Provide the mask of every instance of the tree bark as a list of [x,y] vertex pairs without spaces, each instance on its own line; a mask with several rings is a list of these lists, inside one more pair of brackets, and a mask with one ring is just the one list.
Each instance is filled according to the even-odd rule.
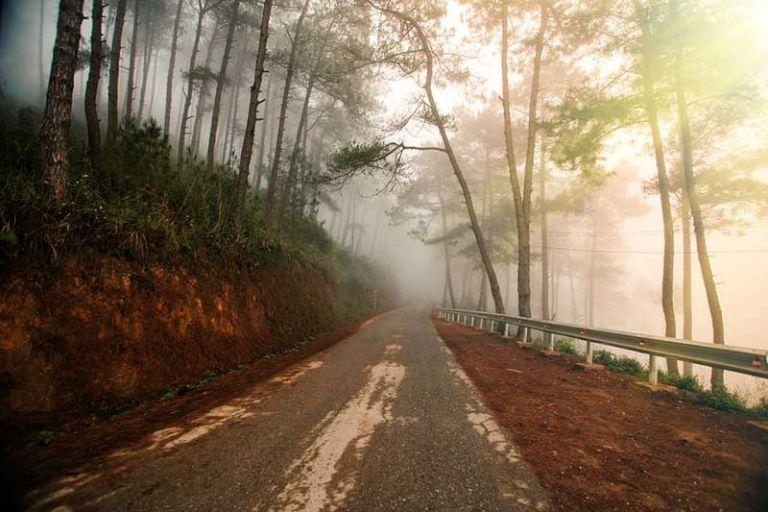
[[[209,83],[207,79],[201,83],[196,106],[192,132],[192,137],[190,146],[193,154],[198,154],[199,150],[200,138],[203,122],[205,116],[206,104],[209,94]],[[219,28],[219,22],[217,20],[209,42],[203,67],[209,70],[214,50]]]
[[[544,37],[547,21],[546,7],[540,3],[541,18],[539,30],[536,38],[530,99],[529,104],[526,156],[522,192],[517,171],[512,134],[511,105],[509,90],[509,79],[508,48],[509,44],[508,11],[508,2],[505,0],[502,7],[502,27],[501,60],[503,88],[502,95],[506,153],[515,210],[518,245],[518,309],[520,316],[531,317],[530,296],[530,212],[533,168],[535,149],[535,140],[537,127],[536,110],[540,85],[540,75]],[[518,329],[519,335],[522,329]]]
[[412,18],[405,14],[389,10],[385,10],[412,26],[415,30],[422,45],[422,50],[426,60],[426,76],[423,86],[426,93],[431,113],[439,132],[452,169],[462,191],[471,225],[484,269],[487,274],[497,314],[504,314],[505,312],[498,281],[473,204],[471,193],[455,154],[451,145],[443,119],[440,114],[432,89],[432,83],[434,71],[433,55],[429,42],[420,25]]
[[454,309],[457,307],[452,279],[450,251],[448,241],[446,238],[448,231],[447,218],[444,201],[442,193],[442,187],[438,184],[438,195],[440,206],[443,235],[443,248],[445,261],[446,277],[446,281],[451,308]]
[[135,87],[134,88],[136,55],[139,42],[139,25],[141,0],[134,0],[133,26],[132,30],[131,49],[130,53],[126,95],[125,116],[126,121],[133,119],[133,107]]
[[139,106],[138,113],[138,118],[142,119],[145,103],[147,83],[150,67],[152,53],[152,49],[154,42],[154,36],[155,28],[152,24],[152,22],[148,17],[147,22],[147,26],[145,30],[144,53],[143,59],[142,82],[140,92]]
[[60,0],[57,24],[57,30],[46,98],[46,103],[40,132],[42,173],[49,190],[50,197],[55,207],[61,207],[67,199],[68,180],[67,171],[68,164],[67,141],[71,124],[72,99],[80,36],[80,29],[83,18],[82,12],[83,0]]
[[148,117],[152,117],[152,115],[155,99],[155,94],[157,79],[157,66],[159,58],[159,51],[156,47],[152,67],[152,74],[149,100],[147,108]]
[[[287,205],[289,195],[294,182],[299,152],[301,148],[300,139],[307,121],[308,112],[311,94],[314,86],[318,64],[310,73],[300,116],[300,118],[289,163],[289,170],[286,182],[282,189],[278,205],[277,219],[276,222],[279,227]],[[323,57],[320,57],[317,62],[320,63]]]
[[42,99],[46,97],[45,81],[44,74],[44,30],[45,8],[45,0],[40,0],[40,7],[38,31],[38,53],[39,75],[40,98]]
[[236,187],[235,220],[236,226],[240,226],[248,184],[248,180],[255,134],[255,126],[257,119],[258,107],[261,102],[259,98],[264,72],[264,66],[266,54],[272,5],[272,0],[264,0],[257,55],[254,78],[251,90],[248,112],[244,133]]
[[213,170],[215,159],[215,148],[217,133],[219,116],[223,91],[226,83],[226,77],[230,54],[238,21],[240,0],[234,0],[233,6],[220,68],[219,72],[216,79],[216,89],[215,93],[210,126],[209,140],[207,154],[207,167],[209,171]]
[[187,80],[187,87],[180,123],[179,137],[178,158],[179,162],[183,161],[185,150],[185,145],[186,133],[189,111],[191,104],[194,86],[194,79],[193,72],[195,68],[196,60],[198,53],[203,21],[205,15],[207,11],[207,6],[201,6],[198,15],[192,51],[190,58],[189,68]]
[[[681,215],[682,222],[683,254],[683,338],[686,340],[692,340],[692,269],[691,244],[690,219],[690,211],[685,194],[682,194],[681,203],[682,210]],[[688,377],[693,377],[692,363],[685,361],[683,364],[683,376]]]
[[[550,310],[549,280],[550,276],[549,262],[548,229],[546,190],[547,177],[546,172],[546,157],[543,137],[540,146],[539,198],[541,221],[540,219],[541,229],[541,311],[542,319],[546,321],[552,320]],[[543,335],[544,340],[549,346],[551,338],[551,333],[544,332]]]
[[102,42],[102,28],[103,6],[102,0],[93,0],[91,12],[91,35],[90,39],[91,49],[88,78],[84,100],[85,114],[87,127],[89,148],[89,155],[93,172],[98,172],[101,167],[100,163],[101,139],[98,114],[97,101],[101,69],[103,47]]
[[[230,98],[230,107],[228,117],[229,142],[223,146],[228,148],[226,155],[228,160],[234,154],[237,122],[238,106],[242,83],[242,77],[245,59],[248,52],[248,43],[250,36],[250,32],[246,29],[244,40],[239,57],[238,56],[237,72],[234,85],[235,89],[234,99]],[[227,137],[224,138],[226,142]]]
[[595,215],[593,212],[592,216],[591,249],[589,252],[589,262],[587,280],[586,297],[585,314],[585,318],[587,326],[594,327],[595,294],[595,265],[596,243],[596,222]]
[[[725,344],[723,315],[709,256],[704,221],[695,188],[695,179],[693,166],[692,141],[688,110],[683,82],[682,42],[678,40],[675,64],[675,78],[674,87],[677,106],[685,190],[693,222],[699,264],[701,271],[712,322],[713,340],[715,344]],[[711,385],[713,389],[724,387],[724,373],[722,369],[712,368]],[[670,0],[670,8],[673,19],[678,18],[678,0]]]
[[117,138],[119,124],[118,115],[118,94],[122,35],[124,24],[127,0],[118,0],[112,36],[108,91],[108,109],[106,139],[106,143],[109,147],[114,144]]
[[[259,141],[259,149],[256,164],[256,169],[255,190],[260,192],[264,166],[264,159],[266,134],[268,130],[268,124],[267,120],[269,117],[268,113],[270,105],[268,101],[265,108],[264,120],[261,126]],[[265,98],[270,98],[271,87],[273,82],[271,78],[267,81],[267,86],[265,94]]]
[[168,73],[166,83],[166,96],[164,116],[164,131],[167,136],[170,132],[170,121],[172,108],[173,92],[173,82],[180,24],[183,4],[185,0],[178,0],[174,22],[170,51]]
[[[662,212],[664,239],[664,248],[662,282],[662,307],[665,320],[665,337],[676,338],[676,320],[674,310],[673,291],[674,269],[674,233],[673,220],[670,202],[669,189],[662,138],[659,126],[658,113],[655,94],[655,85],[651,74],[652,69],[649,26],[638,4],[635,3],[643,40],[643,60],[641,68],[644,104],[652,136],[657,173],[657,180]],[[667,368],[671,376],[679,376],[677,360],[673,358],[667,358]]]
[[301,12],[297,21],[296,29],[293,36],[291,48],[286,74],[278,123],[274,153],[265,203],[265,216],[272,221],[273,213],[277,184],[277,175],[279,170],[282,148],[283,137],[285,126],[287,108],[290,97],[290,89],[295,67],[296,60],[300,43],[301,28],[309,7],[310,0],[305,0]]

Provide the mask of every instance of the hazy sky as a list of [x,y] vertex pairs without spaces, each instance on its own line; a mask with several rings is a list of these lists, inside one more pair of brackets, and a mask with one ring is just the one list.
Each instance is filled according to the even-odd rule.
[[[597,299],[598,317],[601,326],[659,334],[663,332],[663,315],[659,304],[662,242],[658,196],[644,196],[641,182],[656,175],[647,134],[638,130],[624,133],[612,140],[606,167],[625,166],[637,179],[629,191],[647,204],[647,213],[628,219],[616,228],[613,237],[601,237],[598,243],[617,248],[619,252],[602,255],[621,268],[621,295],[609,294],[610,303]],[[768,347],[768,317],[765,313],[768,297],[768,218],[755,218],[739,237],[710,231],[709,244],[725,318],[726,338],[729,344],[756,347]],[[3,2],[0,23],[0,69],[3,85],[13,96],[25,101],[36,101],[40,93],[38,58],[38,28],[40,5],[37,0]],[[466,40],[473,32],[461,8],[451,3],[445,29],[456,33],[447,43],[468,58],[464,61],[472,73],[471,85],[443,87],[438,90],[438,103],[445,114],[460,107],[479,108],[478,97],[483,96],[494,101],[500,94],[498,38],[472,45]],[[440,301],[443,288],[443,261],[439,247],[424,245],[408,237],[406,227],[384,227],[381,242],[375,246],[375,257],[391,270],[406,297]],[[420,93],[417,83],[410,79],[405,80],[388,73],[379,84],[378,98],[385,107],[376,118],[381,125],[404,111]],[[697,264],[694,258],[693,281],[694,313],[694,337],[706,341],[711,335],[708,312]],[[768,0],[741,0],[750,10],[750,21],[762,28],[749,51],[764,54],[768,63]],[[55,29],[56,0],[46,0],[43,39],[44,70],[47,75]],[[397,136],[410,142],[435,141],[436,132],[422,126],[411,128]],[[393,197],[370,198],[369,222],[379,222],[385,208],[393,203]],[[551,243],[555,250],[580,251],[588,240],[575,237],[564,239],[552,238]],[[615,68],[618,63],[596,60],[581,64],[592,70]],[[560,219],[564,229],[575,232],[583,230],[575,220]],[[763,147],[767,142],[765,130],[752,135]],[[676,287],[679,291],[681,259],[678,253],[676,264]],[[745,377],[729,375],[730,383],[754,382]],[[523,77],[517,74],[513,79],[513,87],[524,86]],[[81,98],[76,98],[75,113],[79,115],[82,109]],[[372,241],[364,239],[363,246],[366,253]],[[187,33],[182,42],[182,52],[188,46]],[[88,21],[83,24],[83,34],[88,33]],[[520,104],[521,113],[515,115],[524,116],[525,104]],[[676,243],[679,252],[682,245],[679,234]],[[374,233],[374,226],[369,224],[368,233]],[[161,59],[167,59],[167,53],[160,53]],[[159,101],[153,112],[158,115]],[[163,76],[162,62],[158,75]],[[564,302],[567,292],[560,293]]]

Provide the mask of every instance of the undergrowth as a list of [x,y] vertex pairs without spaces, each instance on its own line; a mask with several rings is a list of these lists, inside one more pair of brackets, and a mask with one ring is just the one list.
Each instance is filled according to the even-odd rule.
[[[554,350],[559,353],[568,355],[577,356],[579,353],[574,343],[569,339],[561,337],[555,337],[554,342]],[[538,348],[547,349],[548,345],[543,337],[537,337],[532,339],[532,343]]]
[[[724,386],[719,386],[706,390],[696,376],[674,376],[659,370],[658,377],[659,382],[675,387],[685,392],[695,402],[717,410],[753,415],[759,417],[768,418],[768,396],[761,397],[756,406],[748,407],[746,398]],[[598,350],[593,353],[593,362],[603,366],[609,370],[629,375],[639,380],[647,380],[649,371],[636,359],[626,356],[620,356],[605,350]]]
[[0,269],[14,261],[41,260],[55,263],[65,254],[81,254],[85,248],[149,264],[154,263],[209,268],[243,268],[262,265],[279,265],[289,261],[313,266],[330,280],[371,290],[380,285],[384,276],[380,269],[336,244],[313,215],[304,213],[288,216],[279,230],[272,229],[263,217],[260,197],[251,189],[247,195],[241,223],[234,223],[235,168],[224,164],[211,171],[190,155],[181,165],[172,163],[170,147],[160,128],[152,120],[143,124],[128,123],[123,126],[119,140],[113,147],[105,148],[99,169],[92,168],[84,140],[73,138],[69,148],[69,199],[61,208],[50,207],[38,160],[39,142],[32,121],[18,123],[13,128],[3,124],[0,145]]
[[648,374],[646,369],[636,359],[626,356],[618,356],[611,352],[604,350],[596,350],[593,354],[593,363],[604,366],[607,369],[617,372],[627,374],[639,379],[646,379]]

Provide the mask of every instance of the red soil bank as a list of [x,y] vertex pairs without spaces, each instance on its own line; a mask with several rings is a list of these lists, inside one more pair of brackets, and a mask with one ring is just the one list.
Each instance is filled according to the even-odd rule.
[[112,257],[100,256],[92,259],[68,258],[55,269],[8,269],[0,283],[0,429],[4,440],[88,414],[115,411],[179,386],[196,382],[209,372],[221,373],[269,354],[286,350],[311,337],[332,330],[339,320],[339,309],[369,301],[370,292],[352,284],[341,287],[317,269],[289,263],[254,271],[209,269],[207,273],[193,273],[184,268],[145,267]]
[[546,357],[536,350],[522,349],[491,334],[436,320],[436,327],[501,424],[507,428],[541,481],[552,492],[555,510],[571,511],[768,510],[768,434],[738,416],[700,407],[667,393],[655,393],[639,385],[629,377],[608,371],[585,371],[576,369],[574,357]]

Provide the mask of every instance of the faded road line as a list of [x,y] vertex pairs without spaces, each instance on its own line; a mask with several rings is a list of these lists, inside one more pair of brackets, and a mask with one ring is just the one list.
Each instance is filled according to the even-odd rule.
[[383,361],[370,368],[369,379],[361,391],[337,414],[331,413],[323,422],[316,439],[300,458],[291,465],[286,473],[289,482],[278,497],[278,504],[269,510],[300,511],[317,511],[336,508],[342,504],[347,494],[355,485],[356,467],[343,467],[342,458],[347,454],[352,456],[353,466],[360,460],[376,427],[385,422],[392,421],[391,405],[405,375],[405,367],[396,363]]

